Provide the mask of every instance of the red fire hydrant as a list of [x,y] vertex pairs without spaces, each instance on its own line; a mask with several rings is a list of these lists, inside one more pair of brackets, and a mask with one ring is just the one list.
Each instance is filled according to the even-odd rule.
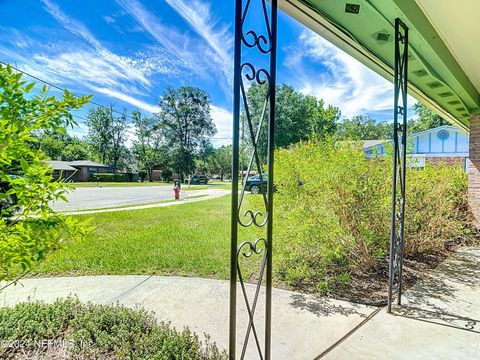
[[180,192],[181,188],[179,182],[176,182],[175,180],[173,189],[174,191],[174,195],[176,200],[180,199]]

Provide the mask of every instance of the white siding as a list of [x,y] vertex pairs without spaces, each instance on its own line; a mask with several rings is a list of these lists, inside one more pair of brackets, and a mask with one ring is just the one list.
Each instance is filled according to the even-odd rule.
[[426,134],[417,137],[419,143],[415,152],[418,153],[427,153],[431,152],[430,149],[430,143],[429,139],[430,137],[429,135],[431,134]]

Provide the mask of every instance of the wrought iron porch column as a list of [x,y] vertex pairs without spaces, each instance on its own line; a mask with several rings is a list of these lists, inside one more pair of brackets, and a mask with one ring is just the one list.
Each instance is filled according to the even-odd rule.
[[[237,309],[237,286],[240,285],[242,302],[248,313],[248,324],[242,333],[242,345],[239,358],[244,360],[249,342],[251,339],[260,359],[271,360],[271,313],[272,259],[273,201],[275,101],[277,25],[277,0],[272,0],[268,3],[264,0],[236,0],[235,9],[234,80],[232,180],[230,270],[229,353],[229,359],[236,359],[237,325],[236,313]],[[241,210],[246,188],[246,182],[254,166],[260,177],[260,195],[263,199],[261,209]],[[241,260],[254,256],[261,256],[261,262],[253,298],[248,297],[242,274]],[[240,190],[239,187],[240,116],[244,117],[247,135],[252,149]],[[248,106],[246,82],[265,86],[266,92],[262,109],[260,114],[254,114]],[[262,283],[265,283],[265,331],[263,345],[260,339],[255,322],[255,313]],[[266,146],[268,162],[268,179],[265,187],[263,168],[259,148],[266,145],[260,143],[260,135],[263,129],[262,125],[267,117],[268,121],[268,142]],[[245,227],[253,226],[264,229],[265,236],[238,244],[239,225]],[[264,22],[265,33],[244,28],[253,25],[247,20],[253,4],[260,6],[261,15],[255,14],[251,16],[261,17]],[[242,59],[242,48],[247,56],[251,56],[253,51],[268,58],[263,67]]]
[[[407,129],[407,95],[408,73],[408,28],[398,17],[395,21],[395,42],[394,65],[394,102],[393,147],[393,167],[392,190],[391,231],[390,242],[389,265],[388,305],[387,310],[390,314],[392,306],[392,300],[395,292],[397,295],[397,304],[401,306],[402,278],[404,247],[404,225],[405,203],[406,167]],[[401,123],[398,122],[401,115]]]

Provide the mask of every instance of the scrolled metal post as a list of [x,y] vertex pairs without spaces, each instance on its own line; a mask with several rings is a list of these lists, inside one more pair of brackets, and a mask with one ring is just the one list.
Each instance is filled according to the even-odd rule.
[[[402,279],[404,244],[404,230],[406,186],[406,159],[407,137],[407,97],[408,75],[408,28],[398,17],[395,21],[395,41],[394,64],[394,107],[393,140],[393,164],[392,187],[391,224],[389,264],[388,303],[386,312],[391,313],[394,290],[397,294],[397,304],[401,305]],[[402,115],[402,123],[400,126],[398,120],[399,115]],[[399,131],[401,134],[401,141],[399,141]],[[399,105],[400,96],[401,94],[401,105]]]
[[270,57],[270,71],[271,75],[270,79],[271,83],[270,100],[269,126],[268,131],[268,203],[267,246],[267,252],[269,255],[267,259],[266,288],[266,303],[265,336],[265,359],[270,360],[271,356],[271,331],[272,275],[272,256],[273,234],[273,204],[274,182],[274,154],[275,110],[276,66],[276,49],[277,27],[277,0],[272,0],[272,49]]
[[237,0],[235,6],[235,27],[234,60],[234,78],[233,119],[233,135],[232,158],[232,171],[231,216],[231,233],[230,256],[230,293],[229,316],[229,359],[234,360],[236,352],[236,311],[237,289],[237,254],[238,232],[238,215],[237,211],[238,207],[238,183],[239,161],[239,143],[240,103],[241,60],[242,12],[242,0]]
[[[236,338],[237,278],[248,315],[248,322],[241,350],[240,359],[245,359],[251,334],[253,334],[256,350],[260,359],[271,360],[271,355],[272,252],[274,179],[273,175],[274,157],[275,103],[277,21],[277,0],[271,0],[269,16],[266,0],[256,0],[256,3],[261,5],[266,32],[262,33],[245,29],[249,24],[246,20],[254,0],[236,0],[235,25],[234,92],[232,190],[230,296],[229,355],[230,360],[236,359]],[[259,188],[264,202],[260,209],[241,210],[246,188],[246,181],[255,166],[260,178]],[[240,138],[239,128],[242,103],[245,125],[252,149],[241,190],[238,189]],[[253,299],[249,299],[244,282],[240,260],[261,254],[263,258],[260,266]],[[254,114],[250,111],[246,88],[244,81],[267,87],[261,114]],[[255,314],[263,280],[265,283],[265,336],[263,350],[255,323]],[[266,189],[263,181],[263,166],[259,152],[261,133],[263,123],[268,113],[268,177]],[[269,66],[264,68],[242,59],[242,46],[269,57]],[[265,236],[238,244],[238,230],[252,226],[265,229]]]

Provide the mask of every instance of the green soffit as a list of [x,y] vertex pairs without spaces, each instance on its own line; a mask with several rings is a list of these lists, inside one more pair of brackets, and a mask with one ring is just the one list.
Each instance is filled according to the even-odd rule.
[[[419,100],[425,103],[445,118],[465,128],[469,127],[469,117],[480,110],[480,95],[434,28],[414,0],[285,0],[280,2],[280,6],[287,12],[332,42],[387,79],[392,80],[394,56],[394,21],[398,16],[409,28],[409,60],[408,65],[409,93]],[[348,11],[348,4],[359,5],[358,11]],[[452,6],[459,6],[458,2],[452,1]]]

